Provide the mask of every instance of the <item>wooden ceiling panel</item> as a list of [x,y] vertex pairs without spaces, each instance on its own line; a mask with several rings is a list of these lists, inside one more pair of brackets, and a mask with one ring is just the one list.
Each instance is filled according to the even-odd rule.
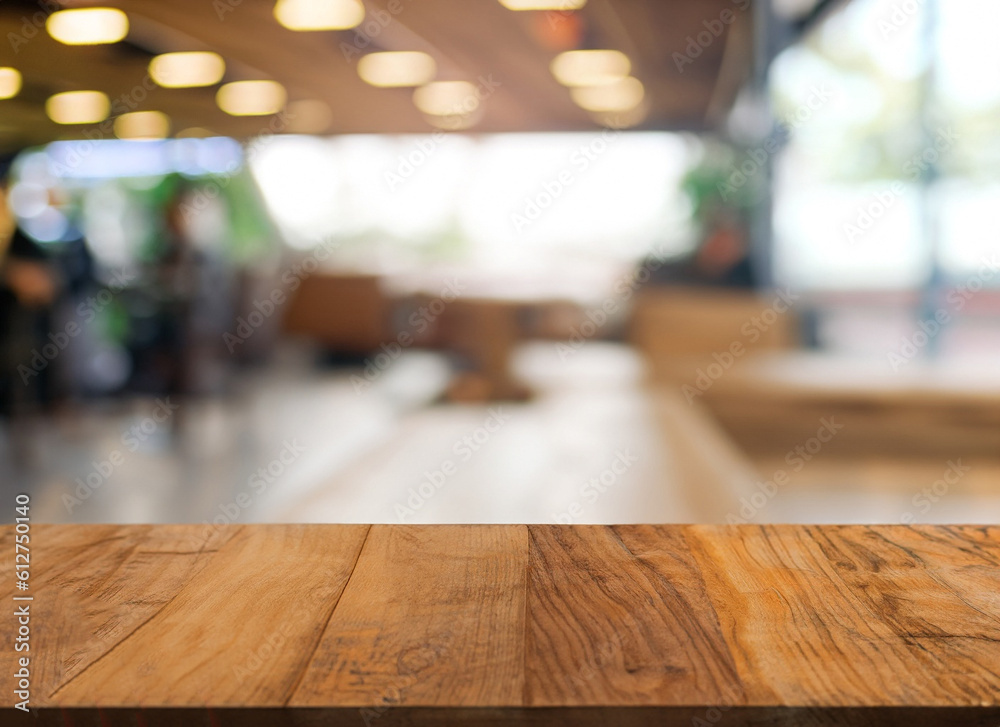
[[[9,41],[0,45],[0,65],[16,66],[24,75],[24,89],[18,97],[0,102],[0,147],[7,151],[56,139],[80,137],[88,128],[54,125],[44,114],[44,100],[55,91],[97,88],[137,110],[157,109],[170,114],[175,131],[197,126],[241,139],[287,127],[273,117],[231,117],[215,106],[215,89],[160,89],[148,79],[147,64],[156,53],[179,50],[215,50],[227,59],[226,81],[259,78],[276,79],[288,89],[290,100],[315,99],[325,102],[334,112],[327,133],[421,133],[434,129],[412,104],[412,89],[376,89],[361,81],[356,72],[357,57],[373,50],[420,49],[431,53],[438,61],[440,79],[491,79],[500,85],[485,101],[475,132],[587,130],[597,128],[597,121],[573,104],[569,92],[554,80],[547,68],[557,52],[538,41],[538,15],[508,11],[496,0],[365,0],[369,16],[360,31],[294,32],[282,28],[273,17],[273,0],[110,0],[105,4],[126,10],[132,27],[127,41],[109,46],[66,46],[53,41],[38,24],[29,24],[36,32],[22,44],[10,42],[11,34],[21,34],[38,6],[17,0],[0,4],[0,31]],[[628,54],[646,90],[646,117],[637,128],[660,129],[704,129],[711,102],[718,102],[717,81],[734,28],[745,36],[751,19],[731,0],[590,0],[574,21],[580,29],[580,47],[618,48]],[[676,53],[685,54],[689,40],[729,10],[735,20],[690,63],[678,68]],[[749,44],[739,43],[736,51],[746,57],[727,61],[727,67],[749,68]],[[548,22],[559,23],[561,15],[545,16]],[[72,0],[71,5],[96,4]]]

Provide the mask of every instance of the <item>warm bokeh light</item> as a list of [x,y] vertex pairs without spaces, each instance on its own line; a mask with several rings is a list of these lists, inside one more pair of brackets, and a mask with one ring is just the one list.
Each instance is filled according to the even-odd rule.
[[199,52],[173,52],[159,55],[152,59],[149,65],[150,76],[158,85],[167,88],[199,87],[213,85],[221,80],[225,72],[225,60],[219,55],[212,52]]
[[615,82],[594,86],[579,87],[571,89],[572,98],[577,105],[586,110],[596,112],[621,112],[628,111],[638,106],[644,98],[644,88],[641,82],[633,77],[627,77]]
[[479,106],[478,88],[473,84],[465,81],[438,81],[422,86],[414,91],[413,100],[418,109],[427,114],[435,116],[450,116],[468,114],[474,112]]
[[538,10],[567,11],[577,10],[585,6],[588,0],[499,0],[502,5],[508,9],[517,11]]
[[116,8],[81,8],[56,11],[46,20],[46,27],[50,36],[61,43],[69,45],[89,45],[115,43],[125,38],[129,29],[129,22],[125,13]]
[[368,54],[360,59],[358,65],[359,76],[368,83],[377,87],[395,87],[418,86],[428,83],[433,79],[436,72],[436,63],[429,54],[417,51],[400,51],[396,52],[380,52]]
[[236,81],[223,85],[219,90],[216,96],[218,106],[225,112],[234,116],[268,115],[276,113],[283,108],[286,100],[286,91],[280,83],[268,80]]
[[169,116],[159,111],[140,111],[123,114],[115,120],[114,127],[115,134],[122,139],[148,140],[165,138],[169,133],[170,125]]
[[278,0],[273,13],[281,25],[291,30],[301,31],[340,30],[349,29],[357,26],[364,20],[365,12],[363,4],[358,0]]
[[628,57],[620,51],[600,49],[602,50],[575,50],[562,53],[553,60],[550,69],[557,81],[566,86],[596,86],[617,81],[629,75],[631,71],[631,63]]
[[22,86],[22,78],[21,74],[18,70],[11,67],[0,67],[0,99],[7,99],[15,97],[20,91]]
[[83,124],[100,122],[110,114],[110,102],[106,94],[98,91],[87,90],[66,92],[53,95],[46,101],[46,112],[51,120],[60,124]]

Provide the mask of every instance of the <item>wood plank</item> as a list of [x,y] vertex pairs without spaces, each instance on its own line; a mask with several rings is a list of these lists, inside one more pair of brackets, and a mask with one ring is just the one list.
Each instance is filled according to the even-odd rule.
[[1000,529],[832,526],[692,527],[687,536],[717,611],[751,705],[846,706],[1000,706],[1000,615],[994,596],[1000,583]]
[[[40,524],[32,526],[28,545],[32,556],[30,588],[31,606],[34,641],[32,651],[35,685],[45,685],[39,693],[43,699],[113,649],[162,608],[208,563],[210,556],[234,534],[226,530],[204,531],[185,526],[137,526],[89,525],[66,527]],[[0,629],[0,666],[5,674],[13,674],[14,652],[14,629]],[[13,527],[4,529],[3,552],[13,573]],[[5,579],[0,588],[7,603],[14,596],[13,581]]]
[[[37,526],[33,531],[33,706],[40,707],[37,724],[168,725],[409,725],[471,724],[596,725],[868,725],[996,727],[1000,712],[1000,527],[871,526],[432,526],[232,525],[199,541],[199,526]],[[12,526],[0,528],[0,546],[10,551]]]
[[[120,705],[192,706],[205,704],[279,706],[287,701],[335,606],[355,564],[369,527],[362,525],[321,528],[300,525],[258,526],[227,526],[235,532],[201,570],[151,618],[97,660],[56,689],[46,702],[63,706]],[[72,611],[62,613],[61,622],[73,618]],[[87,578],[86,568],[78,575]]]
[[666,705],[740,703],[742,699],[737,673],[696,567],[679,528],[643,526],[531,526],[530,577],[528,609],[526,704],[532,706],[575,705]]
[[524,620],[528,550],[525,526],[373,526],[355,572],[290,703],[295,706],[324,706],[345,705],[376,710],[387,705],[508,706],[521,704],[524,678]]

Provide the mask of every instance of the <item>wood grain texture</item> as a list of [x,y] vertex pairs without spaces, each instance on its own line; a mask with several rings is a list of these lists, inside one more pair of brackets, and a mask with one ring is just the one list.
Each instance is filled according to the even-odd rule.
[[838,526],[693,527],[688,536],[715,604],[751,704],[862,707],[922,704],[927,706],[1000,705],[1000,612],[995,595],[1000,584],[998,529],[887,526],[883,527]]
[[[199,541],[198,526],[38,526],[33,532],[33,703],[41,708],[38,724],[63,724],[62,707],[76,724],[351,725],[509,724],[720,725],[1000,725],[1000,528],[911,526],[398,526],[228,526]],[[5,629],[4,672],[11,675],[11,629]],[[10,550],[12,528],[0,528],[0,545]]]
[[[189,706],[198,705],[281,705],[287,700],[352,572],[368,526],[348,526],[326,529],[298,526],[239,526],[201,570],[181,587],[165,605],[111,650],[53,691],[48,702],[68,706],[112,704],[117,705]],[[40,642],[43,651],[51,647]]]
[[351,583],[333,616],[291,703],[297,706],[347,705],[373,709],[387,704],[472,706],[519,705],[523,688],[525,585],[527,566],[527,534],[523,526],[374,526],[369,535]]
[[[48,694],[74,678],[121,643],[168,603],[186,583],[205,567],[217,549],[236,533],[231,529],[206,532],[187,526],[141,526],[90,525],[70,527],[35,525],[31,532],[31,605],[34,646],[33,665],[35,684],[42,685],[36,701],[44,704]],[[0,630],[0,668],[3,674],[13,674],[15,657],[13,628]],[[13,574],[13,527],[3,528],[2,546],[6,564],[5,572]],[[1,585],[4,601],[12,604],[13,576]]]
[[529,706],[578,705],[712,704],[741,702],[739,680],[699,574],[680,530],[647,526],[608,527],[598,526],[530,526],[531,548],[528,633],[528,675],[526,702]]

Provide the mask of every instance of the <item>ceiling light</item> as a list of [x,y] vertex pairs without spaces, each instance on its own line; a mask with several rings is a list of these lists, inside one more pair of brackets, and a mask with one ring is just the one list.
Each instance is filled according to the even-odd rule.
[[282,109],[286,100],[286,93],[284,87],[275,81],[261,80],[231,82],[222,86],[216,96],[218,106],[225,112],[234,116],[268,115],[276,113]]
[[550,65],[550,70],[558,82],[566,86],[594,86],[617,81],[629,75],[631,68],[630,59],[623,53],[616,50],[574,50],[559,54]]
[[358,67],[359,76],[368,83],[377,87],[390,87],[419,86],[432,80],[436,72],[436,63],[429,54],[417,51],[400,51],[398,52],[379,52],[367,54],[359,60]]
[[97,91],[73,91],[53,95],[46,101],[46,112],[52,121],[61,124],[81,124],[94,123],[104,120],[110,113],[110,101],[104,93]]
[[615,82],[595,86],[579,87],[571,89],[571,94],[575,103],[582,108],[589,111],[600,112],[628,111],[639,105],[644,97],[644,88],[641,82],[633,77],[627,77]]
[[587,0],[500,0],[501,4],[508,9],[516,11],[537,10],[570,11],[577,10],[586,5]]
[[109,8],[81,8],[60,10],[49,16],[46,22],[46,27],[50,36],[61,43],[69,45],[92,45],[118,42],[127,36],[129,24],[126,14],[119,9]]
[[287,120],[287,131],[294,133],[311,134],[319,134],[327,131],[333,120],[333,113],[330,107],[323,101],[312,99],[305,99],[288,103],[285,116]]
[[225,62],[221,56],[213,52],[174,52],[159,55],[153,58],[149,65],[150,76],[159,86],[170,88],[199,87],[213,85],[221,80],[225,72]]
[[636,126],[644,122],[647,118],[649,114],[649,104],[644,101],[633,108],[626,111],[614,111],[592,112],[590,114],[594,122],[600,126],[612,129],[624,129]]
[[123,114],[116,119],[114,125],[115,134],[121,139],[140,139],[144,140],[165,138],[169,133],[170,123],[167,115],[159,111],[142,111]]
[[416,89],[413,95],[413,100],[418,109],[427,114],[438,116],[450,116],[468,114],[476,110],[479,106],[478,88],[471,83],[464,81],[439,81],[427,84]]
[[360,0],[278,0],[274,10],[274,15],[280,24],[289,29],[299,31],[340,30],[353,28],[361,24],[365,16],[364,6]]
[[20,91],[22,86],[22,77],[19,71],[10,67],[0,67],[0,99],[7,99],[15,97]]

